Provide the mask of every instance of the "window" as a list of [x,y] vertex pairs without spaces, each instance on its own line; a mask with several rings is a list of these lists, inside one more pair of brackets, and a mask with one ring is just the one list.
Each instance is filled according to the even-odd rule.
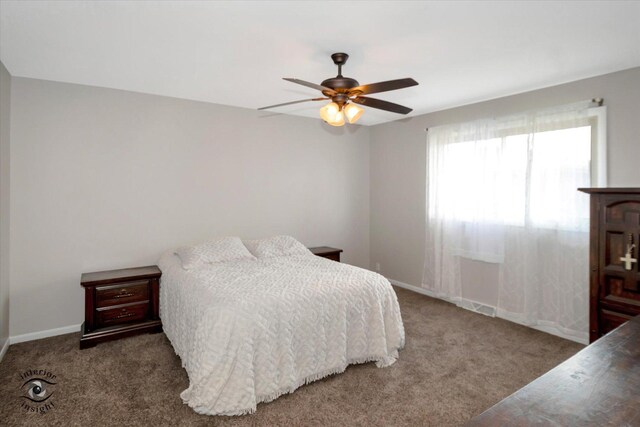
[[[479,306],[465,296],[464,290],[480,285],[497,296],[491,305],[498,316],[527,325],[532,325],[582,340],[588,336],[588,244],[589,215],[588,196],[576,188],[606,185],[605,108],[591,108],[588,102],[493,119],[429,128],[427,144],[427,214],[423,287],[436,295],[466,308]],[[490,270],[495,273],[495,290],[474,275],[478,264],[464,261],[469,259],[491,264]]]
[[532,120],[526,117],[509,118],[487,123],[479,122],[437,130],[436,138],[446,142],[429,148],[429,154],[437,158],[436,162],[430,159],[431,172],[429,183],[429,215],[444,218],[450,221],[498,223],[506,225],[577,230],[587,230],[589,222],[588,198],[575,190],[579,187],[606,184],[605,107],[587,109],[583,118],[567,117],[565,112],[543,115],[541,120]]

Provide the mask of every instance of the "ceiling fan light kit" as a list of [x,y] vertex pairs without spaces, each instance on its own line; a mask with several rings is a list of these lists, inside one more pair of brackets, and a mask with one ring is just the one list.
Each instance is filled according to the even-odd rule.
[[352,124],[356,122],[362,115],[364,111],[365,110],[356,105],[352,103],[348,103],[344,108],[344,112],[347,118],[348,122]]
[[324,121],[333,126],[341,126],[345,124],[344,117],[344,113],[341,108],[336,102],[331,102],[320,109],[320,116]]
[[395,90],[418,85],[416,81],[410,78],[401,79],[375,83],[361,86],[356,79],[342,76],[342,67],[350,56],[345,53],[334,53],[331,57],[333,61],[338,67],[338,76],[324,80],[320,85],[293,78],[284,78],[284,80],[319,90],[326,97],[308,99],[290,102],[258,108],[262,110],[288,105],[311,101],[330,100],[332,101],[320,109],[320,117],[331,126],[343,126],[345,122],[345,115],[348,122],[354,124],[362,115],[365,110],[355,104],[363,105],[374,108],[401,114],[408,114],[413,109],[393,103],[373,98],[362,96],[369,94]]

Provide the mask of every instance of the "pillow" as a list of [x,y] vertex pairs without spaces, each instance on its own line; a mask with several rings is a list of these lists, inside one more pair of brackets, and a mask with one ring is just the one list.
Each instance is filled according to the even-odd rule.
[[239,237],[224,237],[215,239],[193,246],[178,248],[175,252],[182,262],[183,268],[189,270],[206,264],[240,260],[256,259],[243,244]]
[[289,236],[275,236],[257,240],[244,241],[244,243],[251,253],[258,258],[268,258],[272,257],[296,255],[311,254],[311,252],[301,243],[294,238]]

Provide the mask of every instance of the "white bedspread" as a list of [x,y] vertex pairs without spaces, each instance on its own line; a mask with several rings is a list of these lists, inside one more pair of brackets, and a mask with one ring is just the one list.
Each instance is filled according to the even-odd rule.
[[164,329],[189,376],[190,385],[181,395],[182,399],[198,413],[214,415],[238,415],[255,412],[257,403],[270,401],[307,383],[345,370],[348,364],[375,361],[378,367],[390,366],[398,358],[398,350],[404,346],[404,330],[396,295],[388,280],[373,272],[311,255],[301,255],[213,264],[186,272],[175,255],[168,253],[161,257],[160,313]]

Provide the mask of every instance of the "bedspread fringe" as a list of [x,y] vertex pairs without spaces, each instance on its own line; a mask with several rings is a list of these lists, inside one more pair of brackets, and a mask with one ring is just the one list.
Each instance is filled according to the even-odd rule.
[[[234,416],[247,415],[255,413],[257,409],[257,404],[270,402],[278,398],[283,395],[292,393],[301,386],[308,384],[332,375],[344,372],[349,365],[375,362],[378,368],[382,368],[387,367],[395,363],[398,358],[398,350],[394,350],[389,356],[374,356],[350,359],[345,365],[320,372],[306,377],[289,387],[284,388],[274,393],[262,396],[256,397],[256,406],[249,408],[236,411],[232,411],[219,414],[219,415]],[[198,413],[198,410],[194,408]]]

